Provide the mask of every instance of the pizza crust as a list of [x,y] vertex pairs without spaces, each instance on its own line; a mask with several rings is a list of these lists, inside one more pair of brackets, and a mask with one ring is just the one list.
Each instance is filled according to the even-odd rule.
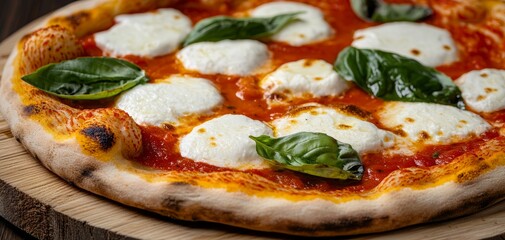
[[[357,234],[384,231],[424,222],[441,220],[472,213],[505,199],[505,142],[501,136],[498,140],[492,140],[476,152],[463,155],[448,164],[425,169],[413,168],[394,171],[378,186],[369,192],[357,193],[338,191],[324,193],[312,191],[278,189],[274,184],[260,177],[241,172],[192,173],[184,172],[164,172],[141,167],[126,159],[140,153],[141,139],[138,127],[127,114],[118,109],[78,110],[70,107],[20,81],[19,76],[48,62],[65,60],[83,54],[75,44],[75,34],[67,27],[49,27],[41,32],[48,31],[62,37],[56,41],[39,32],[24,38],[9,58],[0,84],[1,112],[8,122],[15,137],[47,168],[64,179],[84,189],[130,206],[141,208],[174,218],[195,221],[209,221],[258,230],[309,236],[327,236]],[[40,42],[48,39],[51,46],[62,46],[69,51],[64,54],[36,55],[39,50],[23,47],[29,41]],[[85,130],[93,127],[102,134],[86,134]],[[110,120],[110,115],[119,116],[120,122]],[[75,4],[72,13],[81,5]]]

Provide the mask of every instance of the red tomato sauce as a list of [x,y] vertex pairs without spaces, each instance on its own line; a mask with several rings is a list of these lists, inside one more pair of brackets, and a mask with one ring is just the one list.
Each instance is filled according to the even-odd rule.
[[[490,139],[500,137],[496,131],[491,131],[471,141],[449,145],[437,146],[429,146],[412,156],[386,156],[380,153],[367,154],[361,157],[365,170],[362,181],[346,181],[321,178],[287,170],[275,169],[246,171],[263,177],[288,188],[327,191],[337,190],[362,191],[369,190],[376,186],[391,172],[402,168],[415,167],[427,168],[437,165],[449,163],[466,152],[473,151]],[[268,42],[268,47],[272,54],[273,65],[278,66],[284,63],[301,59],[322,59],[332,64],[341,50],[351,44],[354,31],[375,25],[361,20],[350,9],[349,1],[322,0],[317,3],[325,14],[326,19],[335,31],[334,37],[319,43],[298,47],[294,47],[281,43]],[[243,77],[216,75],[204,75],[192,73],[190,75],[203,77],[213,81],[225,99],[223,106],[219,111],[220,114],[231,113],[243,114],[258,120],[269,121],[281,116],[289,110],[290,106],[268,108],[258,84],[259,79],[253,76]],[[209,172],[224,171],[239,171],[231,169],[222,168],[184,158],[180,155],[177,144],[178,136],[169,129],[149,126],[141,126],[143,142],[143,153],[133,161],[148,167],[165,170]],[[318,102],[325,105],[354,105],[371,113],[383,105],[383,101],[372,97],[356,87],[352,87],[343,96],[296,100],[291,105],[296,105],[308,102]],[[173,53],[163,56],[150,59],[127,55],[123,58],[140,66],[152,80],[179,73],[182,69]],[[486,52],[480,49],[485,45],[478,45],[464,51],[459,61],[449,65],[436,68],[454,79],[471,70],[489,67]],[[176,7],[195,23],[204,18],[219,15],[232,15],[233,9],[227,5],[223,5],[213,10],[191,1],[181,1]],[[97,47],[93,35],[81,39],[81,43],[89,56],[104,56],[103,52]],[[465,47],[465,39],[478,37],[467,34],[464,30],[450,29],[454,39],[461,45]],[[505,111],[483,116],[490,121],[505,123]],[[437,25],[437,19],[431,18],[427,22]],[[370,121],[377,122],[371,117]]]

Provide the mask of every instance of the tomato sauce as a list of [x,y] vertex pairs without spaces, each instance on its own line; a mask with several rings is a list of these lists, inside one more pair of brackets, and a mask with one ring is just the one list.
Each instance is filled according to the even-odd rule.
[[[327,179],[282,169],[248,170],[246,172],[258,175],[287,188],[327,191],[337,190],[362,191],[369,190],[376,186],[392,171],[410,167],[428,168],[437,165],[446,164],[466,152],[471,152],[489,140],[500,136],[496,131],[489,131],[476,139],[466,142],[441,146],[429,146],[412,156],[386,156],[381,153],[367,154],[361,157],[365,171],[362,181],[347,181]],[[242,77],[218,75],[205,75],[185,71],[177,60],[174,53],[163,56],[150,59],[127,55],[123,58],[140,66],[153,81],[176,73],[188,73],[193,76],[207,78],[215,83],[225,100],[223,107],[217,110],[219,114],[234,113],[247,115],[252,118],[264,121],[270,121],[284,115],[291,106],[282,106],[269,108],[257,83],[261,77],[255,76]],[[335,31],[333,38],[316,44],[294,47],[282,43],[268,42],[268,47],[272,55],[272,64],[276,67],[284,63],[301,59],[322,59],[332,64],[342,49],[350,45],[355,30],[372,26],[377,24],[362,21],[352,12],[348,1],[323,0],[316,2],[325,14],[326,19]],[[141,126],[143,142],[143,153],[135,161],[145,166],[162,170],[210,172],[223,171],[239,171],[232,169],[222,168],[184,158],[180,155],[177,144],[178,135],[171,129],[148,126]],[[330,106],[343,105],[354,105],[370,113],[370,121],[376,123],[372,116],[374,111],[383,105],[383,101],[372,97],[356,87],[352,87],[343,96],[293,100],[292,105],[315,102]],[[481,51],[481,47],[486,47],[479,41],[472,41],[473,45],[460,53],[460,60],[450,65],[436,68],[454,79],[469,71],[491,66],[488,60],[486,51]],[[231,15],[235,10],[227,4],[211,9],[205,6],[197,4],[193,1],[181,1],[176,7],[194,22],[216,15]],[[103,56],[104,54],[96,45],[93,36],[82,38],[81,43],[89,56]],[[462,46],[467,46],[464,42],[470,38],[475,40],[476,36],[472,36],[460,29],[450,29],[454,39]],[[490,121],[505,123],[505,111],[483,116]],[[432,24],[438,25],[436,17],[426,20]]]

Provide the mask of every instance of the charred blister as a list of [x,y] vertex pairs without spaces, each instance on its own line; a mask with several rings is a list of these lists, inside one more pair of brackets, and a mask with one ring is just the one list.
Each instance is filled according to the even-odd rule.
[[95,142],[100,146],[101,150],[105,151],[113,147],[115,143],[115,136],[113,132],[108,128],[104,126],[102,126],[92,125],[92,126],[85,128],[81,131],[81,133],[91,139]]

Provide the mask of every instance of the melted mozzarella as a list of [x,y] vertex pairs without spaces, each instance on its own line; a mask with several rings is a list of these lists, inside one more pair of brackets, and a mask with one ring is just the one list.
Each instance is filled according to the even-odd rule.
[[450,106],[435,104],[423,103],[390,102],[377,112],[381,123],[389,129],[413,142],[421,142],[429,144],[445,144],[452,143],[463,140],[470,136],[482,134],[490,128],[489,124],[479,116],[471,112],[463,110]]
[[179,147],[182,156],[198,161],[221,167],[227,167],[237,169],[262,168],[268,167],[268,165],[256,152],[256,145],[254,141],[249,138],[249,136],[272,135],[272,130],[266,125],[260,121],[254,120],[242,115],[234,115],[228,114],[208,121],[196,127],[188,134],[181,139]]
[[345,80],[340,78],[334,70],[332,65],[322,60],[314,60],[304,59],[298,61],[287,63],[281,66],[275,71],[265,77],[260,83],[260,87],[265,90],[265,95],[269,98],[273,95],[282,95],[281,99],[288,99],[292,97],[315,96],[315,97],[332,96],[339,95],[349,88],[350,84]]
[[266,63],[269,58],[269,52],[267,46],[259,41],[251,40],[224,40],[217,42],[202,42],[189,45],[178,52],[177,57],[186,69],[197,71],[204,74],[215,74],[238,75],[242,76],[251,74],[260,67]]
[[325,20],[321,10],[312,6],[300,3],[279,1],[281,2],[274,2],[261,5],[253,10],[252,10],[251,15],[255,17],[270,17],[281,14],[299,12],[303,12],[296,16],[301,20],[296,22],[291,23],[285,27],[279,32],[270,37],[273,41],[285,42],[293,46],[299,46],[323,40],[331,36],[334,33],[331,27]]
[[175,75],[162,81],[140,85],[122,94],[116,102],[117,107],[127,112],[138,124],[159,125],[166,123],[177,124],[180,117],[192,114],[204,114],[209,112],[223,102],[223,99],[219,92],[209,80],[201,78],[194,78],[185,76]]
[[332,108],[315,105],[316,106],[303,107],[293,113],[273,121],[271,126],[274,126],[275,137],[285,136],[299,132],[317,132],[324,133],[342,142],[350,144],[353,148],[361,154],[363,153],[379,151],[392,146],[395,138],[393,134],[378,128],[373,124],[340,110]]
[[491,112],[505,109],[505,70],[491,69],[484,69],[468,72],[462,76],[455,82],[462,92],[462,96],[468,106],[469,106],[476,111],[483,112]]
[[121,15],[115,18],[117,24],[108,30],[94,34],[95,40],[98,47],[108,53],[114,56],[136,55],[137,56],[154,57],[164,55],[173,52],[190,32],[192,28],[192,24],[190,19],[177,10],[173,9],[159,9],[158,11],[139,14]]
[[358,48],[376,49],[396,53],[416,60],[425,65],[433,67],[444,64],[448,64],[457,60],[457,48],[449,32],[446,30],[426,24],[419,23],[399,22],[389,23],[356,31],[354,35],[354,40],[351,45]]

